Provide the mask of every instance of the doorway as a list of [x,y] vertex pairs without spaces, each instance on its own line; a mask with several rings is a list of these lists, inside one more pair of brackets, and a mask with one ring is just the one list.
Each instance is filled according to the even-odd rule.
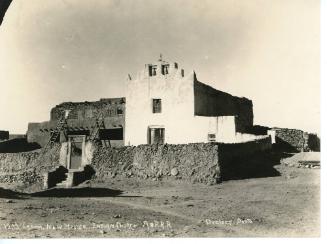
[[165,140],[165,128],[159,127],[150,127],[148,133],[148,143],[151,144],[164,144]]
[[82,164],[82,160],[84,152],[85,140],[85,135],[70,135],[68,136],[69,148],[69,156],[68,169],[77,169],[81,168]]

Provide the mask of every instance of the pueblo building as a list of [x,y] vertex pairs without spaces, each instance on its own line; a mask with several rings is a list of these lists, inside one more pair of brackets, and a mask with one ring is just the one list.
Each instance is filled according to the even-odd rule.
[[35,142],[43,147],[48,143],[52,135],[58,128],[58,124],[65,114],[66,112],[65,124],[59,134],[55,139],[56,142],[65,142],[69,136],[84,136],[86,139],[91,137],[92,132],[96,130],[99,126],[97,137],[100,140],[109,142],[111,146],[120,146],[124,145],[125,110],[125,98],[121,98],[114,98],[100,99],[99,101],[91,102],[65,102],[58,105],[51,109],[49,121],[38,123],[29,123],[28,125],[27,138],[28,142]]
[[[215,89],[199,81],[194,71],[186,73],[176,62],[167,62],[160,58],[156,63],[146,64],[144,69],[140,71],[134,79],[129,74],[126,82],[127,92],[126,98],[108,98],[93,102],[65,102],[52,108],[49,121],[38,123],[28,123],[27,141],[37,143],[41,146],[45,146],[55,132],[60,134],[54,139],[58,142],[66,141],[68,137],[82,135],[86,141],[92,137],[92,133],[97,128],[95,137],[99,140],[109,142],[110,146],[117,147],[126,145],[155,144],[167,143],[172,144],[207,142],[217,142],[236,143],[256,139],[263,136],[258,136],[248,133],[253,126],[253,108],[252,101],[243,97],[237,97]],[[65,126],[60,126],[64,117]]]

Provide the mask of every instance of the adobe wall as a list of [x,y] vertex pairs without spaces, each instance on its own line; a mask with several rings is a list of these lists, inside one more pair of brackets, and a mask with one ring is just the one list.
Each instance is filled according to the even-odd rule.
[[[51,122],[45,122],[41,123],[28,123],[27,137],[27,141],[30,143],[36,143],[40,145],[42,147],[46,145],[50,138],[50,129],[55,129],[54,128],[56,127],[56,123],[55,122],[49,123]],[[48,127],[49,129],[45,130],[43,130],[43,127]]]
[[253,125],[253,106],[252,101],[246,98],[242,98],[230,95],[230,94],[217,90],[207,85],[200,82],[195,79],[194,84],[194,111],[195,115],[202,116],[236,116],[235,120],[236,130],[238,132],[247,132]]
[[92,162],[92,166],[96,172],[96,179],[101,180],[112,179],[118,177],[134,177],[146,179],[155,179],[163,177],[170,177],[170,178],[203,183],[208,184],[213,184],[220,181],[220,167],[218,157],[218,144],[196,143],[194,144],[185,144],[173,145],[169,144],[161,145],[142,145],[135,147],[126,147],[113,149],[111,148],[99,148],[95,151]]

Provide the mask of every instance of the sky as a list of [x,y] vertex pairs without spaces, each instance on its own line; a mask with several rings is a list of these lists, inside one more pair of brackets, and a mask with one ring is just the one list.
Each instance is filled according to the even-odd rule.
[[237,96],[246,97],[252,100],[254,105],[254,123],[260,125],[294,128],[320,134],[320,11],[319,0],[248,0],[244,1],[230,0],[167,0],[163,1],[137,0],[14,0],[8,10],[0,29],[0,130],[8,130],[12,133],[26,133],[28,122],[39,122],[49,120],[51,108],[64,101],[93,101],[104,98],[125,96],[125,81],[128,73],[133,77],[147,63],[155,62],[161,53],[166,61],[176,61],[187,73],[195,70],[198,80],[220,90],[225,91]]

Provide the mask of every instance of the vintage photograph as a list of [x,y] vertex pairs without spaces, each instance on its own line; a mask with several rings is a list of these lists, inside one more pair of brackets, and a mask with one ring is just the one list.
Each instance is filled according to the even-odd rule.
[[320,138],[320,0],[164,0],[0,0],[0,239],[53,238],[109,238],[264,237],[320,237]]

